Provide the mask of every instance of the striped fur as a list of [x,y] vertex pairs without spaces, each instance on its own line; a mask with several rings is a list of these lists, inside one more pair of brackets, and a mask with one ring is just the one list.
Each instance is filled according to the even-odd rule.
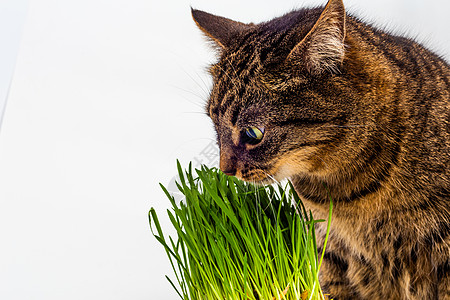
[[[214,83],[206,111],[212,119],[217,133],[222,170],[245,180],[264,184],[289,177],[308,208],[319,218],[326,218],[329,192],[335,204],[331,235],[321,278],[324,289],[334,299],[450,299],[450,69],[447,62],[410,39],[385,33],[345,13],[342,0],[330,0],[325,8],[301,9],[261,24],[243,24],[195,10],[191,13],[199,26],[220,48],[220,60],[210,68]],[[245,129],[253,126],[264,129],[263,141],[253,145],[244,142]],[[319,238],[323,238],[325,227],[318,225]]]

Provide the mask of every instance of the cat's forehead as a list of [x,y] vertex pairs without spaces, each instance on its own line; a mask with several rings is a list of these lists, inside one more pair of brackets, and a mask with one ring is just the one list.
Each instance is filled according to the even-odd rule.
[[212,118],[215,123],[230,126],[234,126],[239,124],[238,119],[247,123],[252,120],[247,115],[255,117],[261,115],[262,110],[267,104],[267,95],[265,95],[264,88],[261,84],[259,77],[261,66],[257,58],[247,53],[242,54],[232,53],[231,55],[223,57],[221,61],[213,66],[212,71],[215,78],[213,88],[210,95],[207,107],[207,113]]
[[251,75],[248,71],[250,69],[255,69],[261,66],[260,63],[260,55],[261,49],[252,41],[248,40],[239,45],[241,47],[236,47],[223,52],[218,62],[212,65],[210,69],[212,75],[217,77],[225,73],[240,77]]
[[222,49],[220,58],[218,62],[212,66],[211,71],[213,75],[225,72],[230,72],[238,73],[248,69],[253,69],[281,62],[289,53],[292,49],[309,31],[318,17],[320,10],[315,9],[295,11],[269,21],[255,25],[235,37],[225,49]]
[[[222,105],[238,101],[242,103],[248,101],[255,89],[258,90],[258,78],[262,69],[262,65],[259,56],[259,49],[254,45],[245,42],[241,47],[224,52],[218,62],[210,67],[210,71],[214,79],[214,84],[210,99],[213,102],[221,101]],[[222,99],[228,99],[224,103]]]

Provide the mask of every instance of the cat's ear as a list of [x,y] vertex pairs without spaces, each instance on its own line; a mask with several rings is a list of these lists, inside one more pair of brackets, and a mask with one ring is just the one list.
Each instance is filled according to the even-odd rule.
[[313,75],[317,75],[327,71],[334,73],[339,73],[344,58],[345,50],[345,46],[344,42],[345,36],[345,25],[346,15],[344,5],[342,0],[329,0],[325,8],[314,26],[301,42],[296,45],[289,55],[287,59],[289,63],[300,66],[304,68]]
[[221,48],[225,49],[229,47],[233,44],[234,38],[239,34],[247,30],[253,26],[253,24],[246,24],[228,19],[223,17],[217,16],[198,10],[192,9],[191,7],[192,16],[195,22],[201,31]]

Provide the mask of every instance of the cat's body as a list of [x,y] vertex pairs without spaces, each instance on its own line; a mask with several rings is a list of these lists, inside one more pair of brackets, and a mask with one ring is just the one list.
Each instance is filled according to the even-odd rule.
[[[305,204],[318,219],[327,217],[330,194],[334,201],[332,228],[321,275],[322,288],[334,299],[450,299],[450,69],[447,63],[412,40],[387,34],[345,14],[341,0],[330,0],[325,8],[300,10],[258,25],[240,23],[198,11],[192,11],[198,25],[221,49],[221,60],[211,68],[214,84],[207,110],[215,125],[220,149],[221,170],[246,180],[264,183],[274,179],[290,178]],[[322,239],[326,229],[320,224],[317,232]]]

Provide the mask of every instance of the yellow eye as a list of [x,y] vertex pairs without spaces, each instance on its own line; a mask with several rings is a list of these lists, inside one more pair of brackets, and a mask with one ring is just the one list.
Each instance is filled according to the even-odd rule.
[[245,130],[245,131],[247,138],[247,143],[251,144],[255,144],[259,143],[262,139],[264,135],[264,128],[250,127]]

